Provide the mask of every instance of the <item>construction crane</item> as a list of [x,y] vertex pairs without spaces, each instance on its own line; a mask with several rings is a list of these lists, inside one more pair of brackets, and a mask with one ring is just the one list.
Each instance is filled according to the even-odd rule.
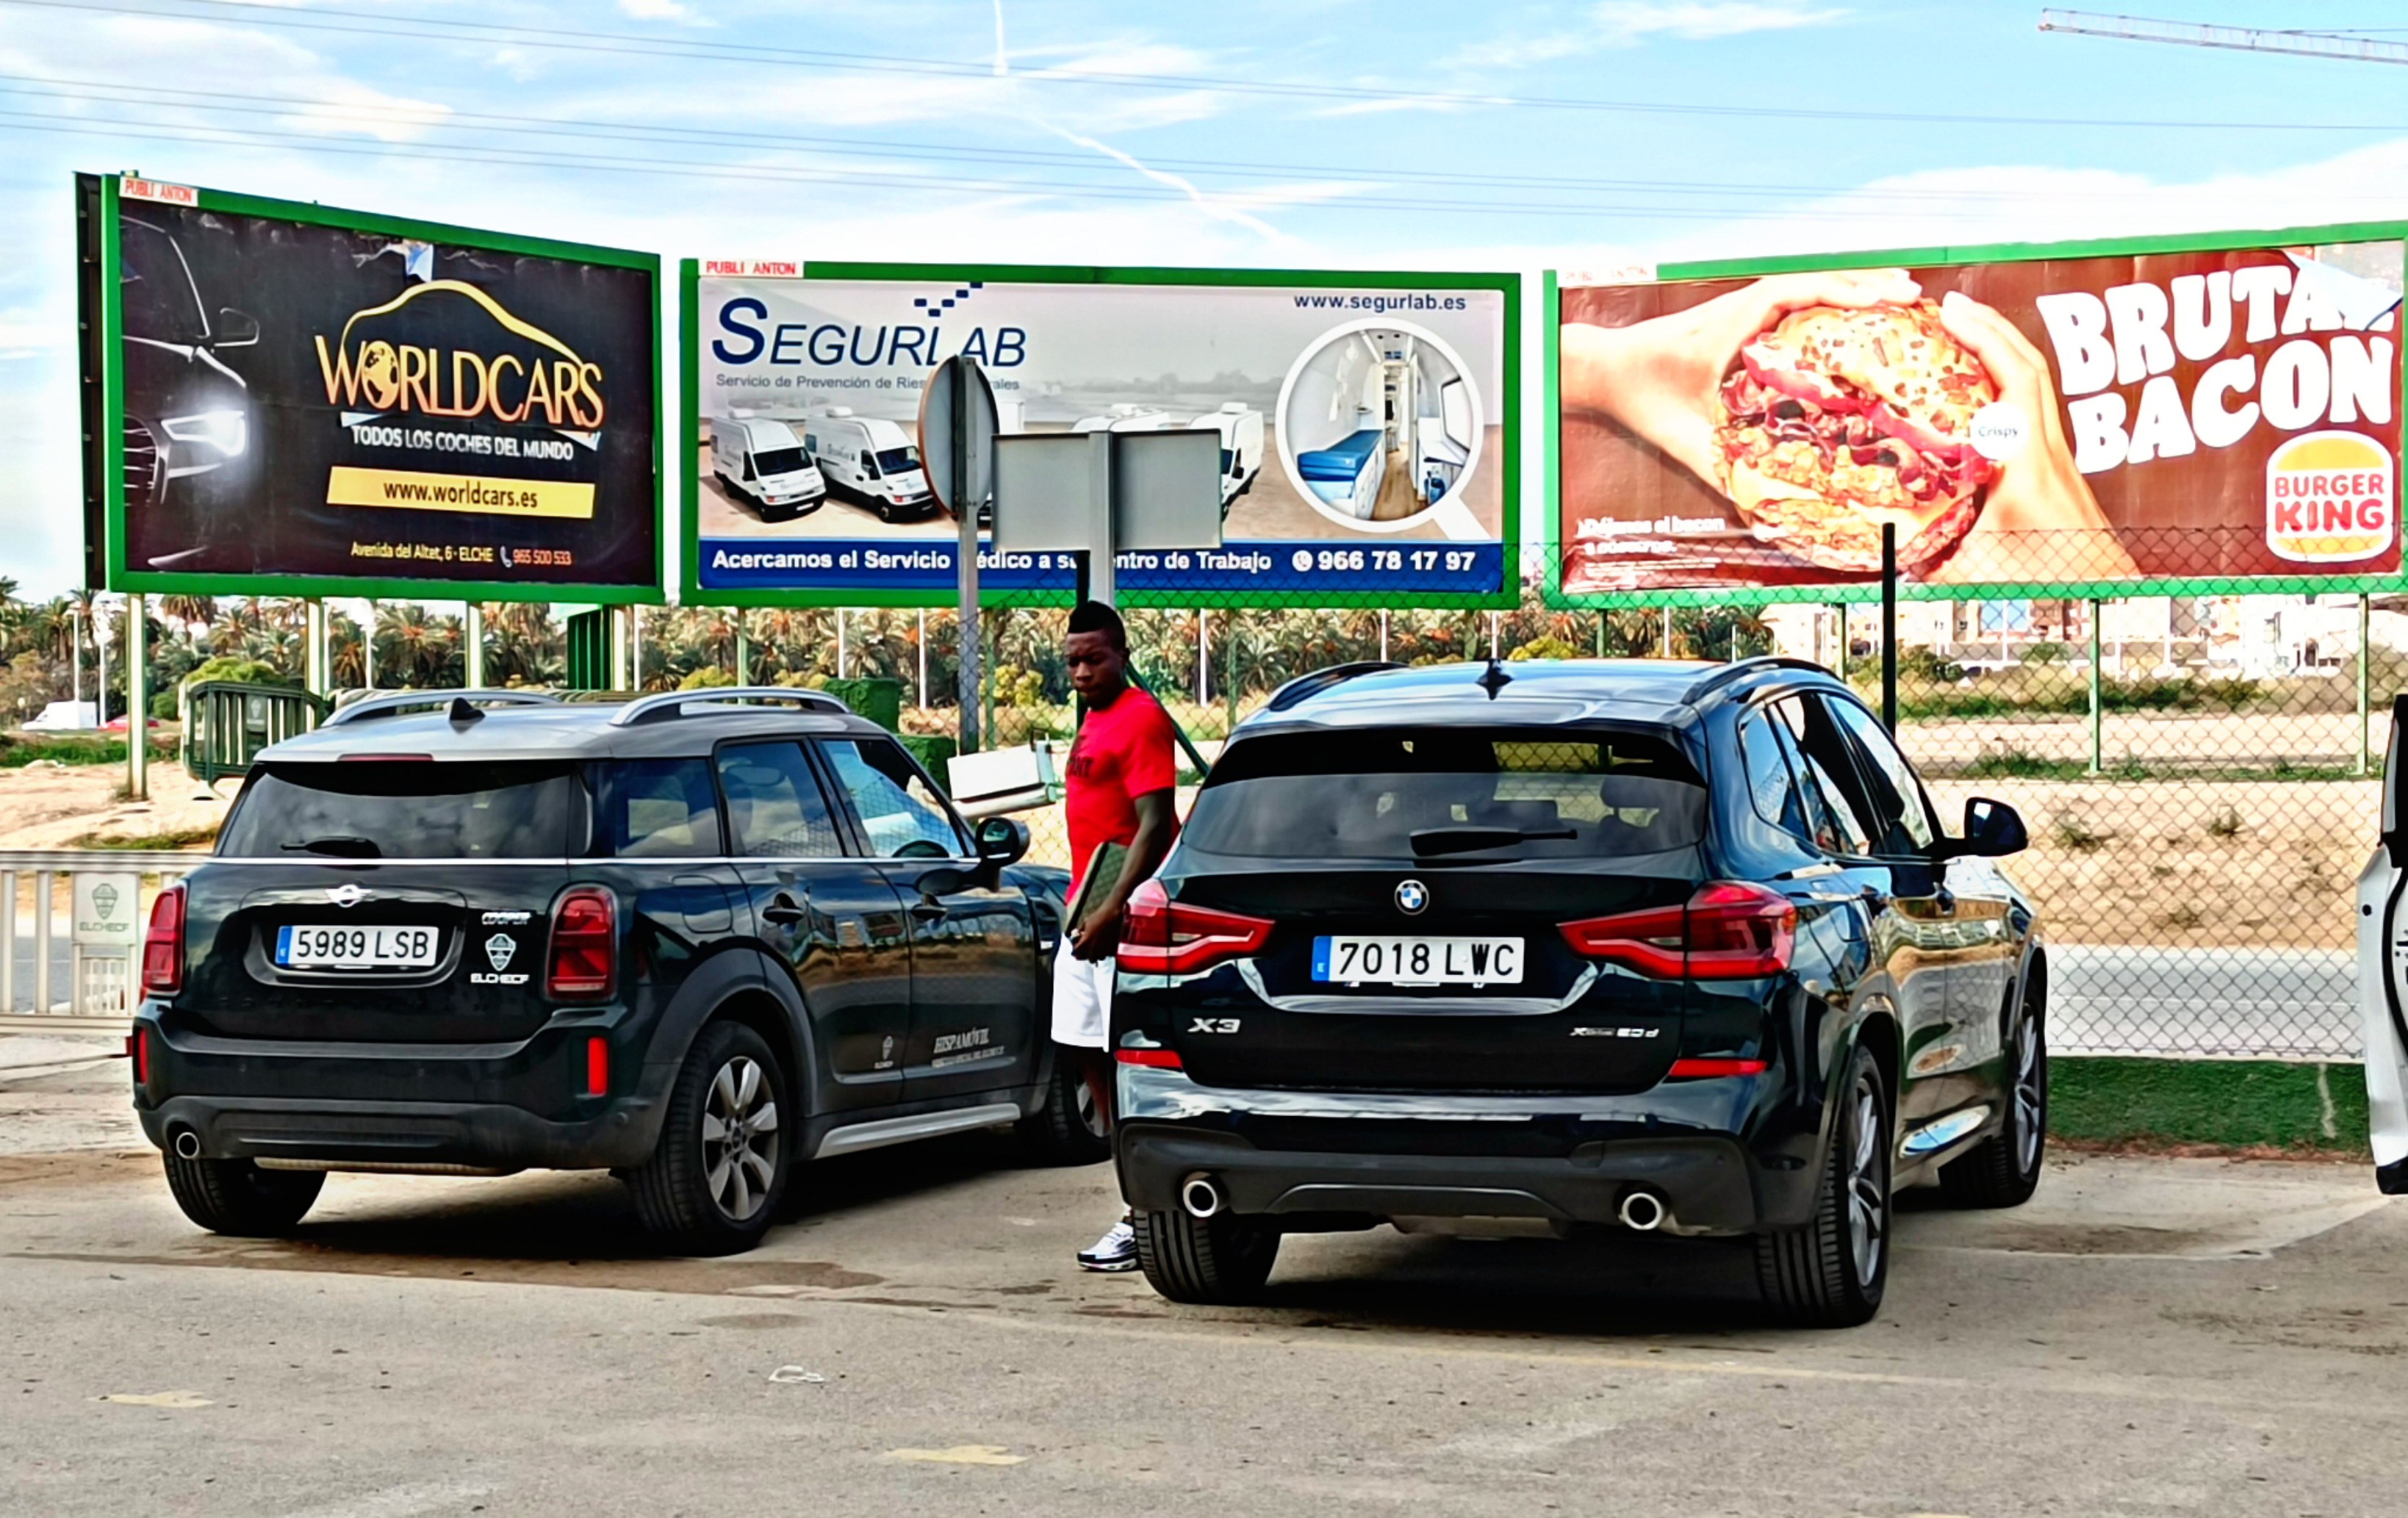
[[2044,8],[2039,24],[2040,30],[2128,40],[2382,64],[2408,64],[2408,43],[2383,41],[2346,33],[2245,28]]

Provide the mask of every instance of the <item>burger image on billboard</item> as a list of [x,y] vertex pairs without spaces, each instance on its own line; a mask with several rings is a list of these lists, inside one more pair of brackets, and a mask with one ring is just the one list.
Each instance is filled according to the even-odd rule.
[[2363,560],[2383,552],[2394,542],[2396,484],[2393,459],[2380,444],[2360,433],[2325,430],[2290,438],[2274,449],[2266,467],[2267,545],[2279,558],[2299,563],[2329,563]]
[[1973,417],[1999,400],[1999,388],[1984,365],[1943,328],[1936,301],[1850,308],[1818,305],[1788,312],[1743,347],[1715,397],[1714,441],[1718,483],[1760,539],[1819,567],[1856,573],[1879,570],[1883,525],[1896,525],[1900,568],[1911,573],[1943,561],[1973,524],[1993,466],[1973,439]]

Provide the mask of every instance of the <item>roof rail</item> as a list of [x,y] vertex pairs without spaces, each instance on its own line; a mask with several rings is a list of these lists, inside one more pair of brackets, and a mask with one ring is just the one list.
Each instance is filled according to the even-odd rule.
[[1264,709],[1274,711],[1286,710],[1322,692],[1352,679],[1373,673],[1406,668],[1404,665],[1392,661],[1359,661],[1325,667],[1297,678],[1282,685],[1271,695]]
[[1684,699],[1692,700],[1722,685],[1748,675],[1777,668],[1794,669],[1832,676],[1832,670],[1813,661],[1780,655],[1759,655],[1722,665],[1708,671],[1687,692]]
[[732,706],[740,702],[783,701],[810,709],[849,715],[853,710],[840,699],[823,691],[796,687],[746,686],[742,687],[710,687],[654,694],[630,702],[612,717],[610,725],[622,727],[690,715],[686,708],[699,705]]
[[466,702],[472,708],[490,706],[559,706],[558,697],[543,692],[481,689],[451,689],[433,691],[405,691],[364,698],[337,709],[323,723],[327,727],[359,721],[393,717],[411,709],[447,708],[457,702]]

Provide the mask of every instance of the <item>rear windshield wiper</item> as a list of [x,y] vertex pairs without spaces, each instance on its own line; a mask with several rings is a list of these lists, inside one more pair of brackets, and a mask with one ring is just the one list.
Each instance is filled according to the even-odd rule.
[[355,836],[331,836],[280,845],[284,852],[303,852],[336,856],[360,858],[381,858],[381,850],[374,840]]
[[1526,841],[1576,838],[1575,829],[1524,829],[1469,826],[1415,830],[1409,837],[1416,855],[1433,855],[1486,850]]

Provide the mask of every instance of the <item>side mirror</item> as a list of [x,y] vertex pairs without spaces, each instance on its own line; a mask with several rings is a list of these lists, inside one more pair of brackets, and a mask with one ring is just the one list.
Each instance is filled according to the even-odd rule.
[[253,346],[260,340],[261,329],[256,318],[236,308],[223,307],[218,313],[217,334],[211,341],[211,346],[220,349]]
[[2018,812],[2005,802],[1979,796],[1967,799],[1965,809],[1962,838],[1945,840],[1944,854],[1954,856],[2002,857],[2023,852],[2029,844],[2028,830]]
[[1030,830],[1024,823],[1008,817],[996,816],[984,819],[977,824],[976,837],[978,854],[983,864],[996,870],[1015,863],[1027,853],[1031,841]]

